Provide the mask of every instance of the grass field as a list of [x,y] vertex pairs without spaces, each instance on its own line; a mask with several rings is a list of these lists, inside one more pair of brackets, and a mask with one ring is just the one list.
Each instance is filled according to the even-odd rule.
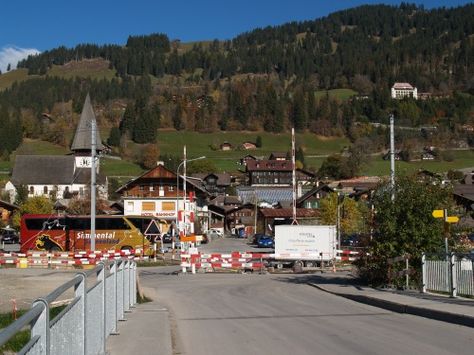
[[350,97],[359,94],[355,91],[350,89],[333,89],[328,91],[324,90],[316,91],[315,94],[316,99],[318,99],[324,97],[325,95],[329,95],[329,97],[333,98],[337,98],[341,100],[348,100]]
[[38,76],[28,76],[28,70],[26,69],[17,69],[0,75],[0,91],[2,91],[8,88],[15,82],[19,82]]
[[[84,60],[77,62],[70,62],[60,66],[54,65],[47,73],[48,76],[55,76],[67,79],[76,77],[96,79],[102,79],[104,78],[110,80],[116,76],[116,71],[108,68],[108,61],[101,59],[94,59],[92,60]],[[34,78],[43,77],[38,75],[28,75],[28,69],[17,69],[0,75],[0,91],[10,87],[15,82],[19,82]]]
[[[204,156],[211,160],[220,172],[234,172],[242,168],[239,164],[239,160],[246,155],[250,154],[260,158],[268,158],[271,152],[286,152],[291,150],[291,138],[289,133],[283,134],[273,134],[262,132],[235,132],[203,133],[191,132],[159,131],[158,142],[160,153],[181,157],[183,153],[183,146],[187,144],[187,153],[188,159]],[[296,134],[296,142],[303,147],[305,154],[305,162],[309,168],[318,170],[328,155],[338,153],[350,143],[344,138],[329,138],[319,137],[310,133]],[[409,173],[420,169],[424,169],[434,172],[441,172],[474,167],[474,151],[467,150],[465,151],[453,151],[454,160],[452,162],[434,161],[396,162],[396,172],[401,173]],[[143,169],[138,165],[129,161],[106,158],[102,158],[100,172],[108,176],[120,177],[120,181],[126,181],[143,173]],[[67,149],[44,141],[26,140],[14,154],[64,155],[71,152]],[[372,157],[370,163],[362,169],[361,175],[378,176],[388,175],[390,170],[390,162],[382,160],[381,156],[377,155]],[[262,147],[255,150],[242,150],[236,149],[228,151],[215,150],[211,149],[211,145],[217,146],[226,141],[236,146],[246,141],[254,142],[259,134],[262,138]],[[0,161],[0,180],[8,179],[8,173],[12,167],[13,161]],[[130,144],[130,149],[136,154],[142,146]]]

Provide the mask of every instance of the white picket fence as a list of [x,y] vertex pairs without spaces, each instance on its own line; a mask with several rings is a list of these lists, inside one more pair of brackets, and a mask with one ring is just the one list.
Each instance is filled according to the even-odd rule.
[[444,256],[422,254],[422,288],[423,292],[436,292],[447,293],[452,297],[463,296],[474,297],[474,256],[471,254],[456,254],[452,253]]

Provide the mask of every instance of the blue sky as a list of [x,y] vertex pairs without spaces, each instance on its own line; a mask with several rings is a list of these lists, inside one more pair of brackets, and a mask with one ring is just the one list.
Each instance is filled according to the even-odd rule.
[[[218,0],[93,0],[66,1],[62,0],[25,0],[17,2],[3,2],[0,6],[0,70],[4,71],[8,62],[15,66],[17,60],[30,53],[47,50],[63,45],[69,48],[81,43],[107,44],[105,43],[124,44],[129,35],[157,33],[165,33],[172,39],[179,39],[184,42],[200,40],[230,39],[241,33],[259,27],[282,24],[288,22],[315,19],[335,11],[364,4],[374,4],[378,3],[399,4],[401,1],[343,0],[328,1],[324,0],[238,0],[234,1]],[[408,2],[423,4],[427,8],[444,6],[449,7],[465,4],[473,1],[461,0],[432,0],[418,1],[414,0]]]

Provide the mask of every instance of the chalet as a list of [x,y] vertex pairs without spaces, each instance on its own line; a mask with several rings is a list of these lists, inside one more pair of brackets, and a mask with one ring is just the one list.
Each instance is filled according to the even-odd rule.
[[317,209],[320,207],[320,203],[321,199],[325,198],[329,194],[334,192],[334,189],[324,184],[318,184],[316,186],[302,196],[297,199],[296,204],[297,208]]
[[[292,224],[293,209],[291,208],[272,209],[268,208],[260,208],[258,212],[257,228],[257,232],[273,235],[275,225],[288,224]],[[319,224],[320,211],[314,209],[296,208],[296,215],[298,222],[303,222],[303,220],[305,224]]]
[[[17,155],[15,160],[11,180],[5,185],[5,191],[10,195],[10,202],[16,198],[18,188],[22,186],[28,190],[28,197],[39,196],[45,196],[53,199],[60,198],[70,198],[75,197],[84,198],[90,190],[92,160],[91,151],[92,124],[96,125],[96,118],[91,103],[89,94],[87,95],[71,147],[72,155],[61,156],[55,155]],[[95,164],[96,172],[97,196],[106,200],[108,196],[107,183],[107,178],[100,174],[99,168],[100,164]],[[104,147],[101,141],[99,132],[97,129],[95,146],[98,154],[103,151]]]
[[228,142],[223,142],[225,143],[220,144],[220,150],[225,151],[232,150],[233,148],[232,144]]
[[436,156],[433,151],[428,151],[426,150],[422,152],[421,157],[422,160],[435,160],[436,158]]
[[252,155],[249,154],[244,157],[240,159],[240,165],[246,166],[248,161],[251,160],[255,161],[258,160],[257,157],[256,157]]
[[[395,150],[394,157],[395,160],[398,161],[402,160],[401,157],[401,150],[397,149],[399,150]],[[391,160],[390,151],[389,151],[383,155],[382,158],[384,160]]]
[[231,186],[231,175],[226,173],[212,173],[208,174],[200,173],[198,174],[192,174],[192,178],[199,179],[202,183],[203,187],[210,195],[215,196],[225,194],[227,189]]
[[[209,195],[205,189],[201,187],[202,183],[196,183],[190,179],[186,179],[186,186],[187,196],[184,197],[184,178],[180,175],[179,177],[172,171],[168,169],[160,162],[157,166],[147,171],[138,177],[131,180],[119,188],[116,192],[122,195],[124,215],[134,215],[153,216],[171,222],[175,222],[179,211],[183,210],[185,199],[189,211],[196,213],[201,212]],[[199,222],[207,223],[207,219]]]
[[355,193],[368,192],[375,190],[380,183],[382,182],[382,178],[375,176],[370,177],[366,176],[365,177],[361,177],[345,180],[334,181],[328,185],[337,191],[346,195],[350,195]]
[[268,160],[277,160],[279,161],[288,160],[287,157],[287,153],[283,152],[272,152],[269,157]]
[[240,147],[241,149],[246,150],[253,150],[257,148],[256,144],[252,142],[245,142],[240,145]]
[[[292,175],[293,165],[291,161],[285,160],[247,160],[246,171],[249,186],[292,186]],[[313,173],[300,169],[296,169],[296,181],[300,184],[305,184],[314,181],[315,177]]]
[[394,99],[402,99],[406,97],[410,97],[415,99],[419,99],[418,98],[417,88],[408,83],[396,83],[392,86],[391,91],[391,98]]

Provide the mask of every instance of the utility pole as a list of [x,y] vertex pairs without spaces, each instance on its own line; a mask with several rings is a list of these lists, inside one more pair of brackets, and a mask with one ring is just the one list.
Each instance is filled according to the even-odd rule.
[[292,128],[292,181],[292,225],[297,224],[298,224],[297,220],[296,201],[296,174],[295,153],[295,135],[294,128]]
[[391,165],[390,170],[390,177],[391,197],[392,202],[395,198],[395,154],[394,133],[394,115],[390,113],[390,161]]
[[95,252],[96,223],[95,225],[96,219],[96,160],[95,162],[96,156],[96,123],[94,118],[91,121],[91,222],[90,220],[91,227],[90,234],[91,246],[91,250]]

